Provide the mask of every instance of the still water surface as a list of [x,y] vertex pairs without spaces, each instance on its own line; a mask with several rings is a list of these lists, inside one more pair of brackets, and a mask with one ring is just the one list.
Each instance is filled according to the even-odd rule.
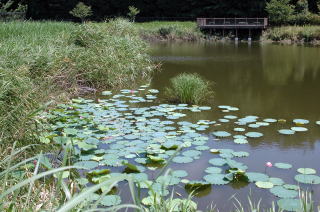
[[[201,119],[217,120],[226,115],[216,108],[220,105],[227,105],[239,107],[241,111],[231,114],[240,117],[248,115],[254,115],[264,118],[286,119],[288,123],[278,124],[252,131],[262,132],[265,136],[246,145],[238,145],[229,140],[217,141],[212,137],[208,144],[212,148],[228,148],[238,151],[246,151],[250,153],[250,157],[237,160],[244,163],[249,167],[248,172],[264,172],[273,177],[280,177],[287,183],[297,184],[294,179],[297,168],[308,167],[316,169],[318,174],[320,173],[320,127],[315,125],[315,121],[320,120],[320,48],[300,46],[285,46],[270,44],[243,44],[221,43],[219,44],[175,44],[157,45],[153,47],[152,53],[154,60],[162,63],[162,71],[155,75],[152,82],[152,88],[160,89],[160,98],[166,86],[170,84],[168,79],[182,73],[197,73],[214,83],[214,102],[211,104],[213,111],[188,114],[187,121],[195,122]],[[261,198],[263,207],[271,207],[271,202],[278,200],[266,189],[259,189],[253,184],[230,184],[225,186],[213,186],[194,199],[199,205],[200,209],[205,209],[210,205],[215,205],[222,211],[228,211],[234,206],[230,197],[235,194],[238,199],[246,204],[248,193],[252,193],[253,199],[257,201]],[[205,174],[204,170],[209,166],[208,160],[213,157],[208,151],[193,163],[180,165],[171,164],[171,168],[188,170],[188,180],[201,180]],[[294,118],[301,118],[311,120],[307,126],[308,132],[287,136],[278,134],[277,130],[284,128],[290,128]],[[266,170],[265,164],[268,160],[273,163],[282,162],[293,164],[293,168],[289,170],[278,169],[273,167]],[[210,131],[223,130],[231,132],[235,124],[225,124]],[[320,200],[320,186],[304,186],[314,191],[316,200]],[[179,193],[186,195],[182,186],[174,189]]]

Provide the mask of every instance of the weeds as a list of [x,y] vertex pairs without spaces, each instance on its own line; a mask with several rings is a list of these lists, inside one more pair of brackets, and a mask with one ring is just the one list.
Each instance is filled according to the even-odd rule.
[[52,100],[59,102],[67,99],[71,96],[80,94],[87,88],[116,88],[126,86],[132,86],[135,82],[148,80],[155,67],[147,54],[148,46],[141,40],[137,31],[133,24],[123,19],[115,19],[105,23],[96,24],[90,23],[79,25],[70,23],[50,22],[14,22],[0,23],[0,122],[0,140],[5,144],[17,140],[25,144],[36,139],[34,135],[37,123],[35,117],[29,115],[46,102]]
[[166,89],[166,95],[169,101],[182,103],[193,104],[199,104],[204,103],[213,98],[213,92],[210,83],[196,74],[191,74],[183,73],[171,79],[171,86],[167,88]]

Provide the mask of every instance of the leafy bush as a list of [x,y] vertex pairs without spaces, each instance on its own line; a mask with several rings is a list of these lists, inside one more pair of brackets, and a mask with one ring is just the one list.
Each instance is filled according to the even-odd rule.
[[82,22],[86,19],[85,18],[89,17],[93,14],[92,11],[91,6],[88,6],[83,3],[84,2],[79,2],[74,9],[70,11],[70,14],[74,16],[75,17],[80,18]]
[[286,24],[290,19],[290,18],[293,14],[294,10],[292,5],[290,5],[290,0],[272,0],[266,4],[266,10],[268,13],[270,18],[270,22],[277,25]]
[[136,16],[140,13],[140,10],[137,8],[133,6],[129,6],[128,10],[129,8],[129,10],[128,14],[127,14],[132,22],[136,22],[135,21]]
[[171,79],[171,87],[167,88],[166,89],[166,95],[170,101],[182,103],[195,104],[199,104],[207,102],[208,100],[213,98],[213,92],[210,83],[196,74],[193,74],[183,73]]

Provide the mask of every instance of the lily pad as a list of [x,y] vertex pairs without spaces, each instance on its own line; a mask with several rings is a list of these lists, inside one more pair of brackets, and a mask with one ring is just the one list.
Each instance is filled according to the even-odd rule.
[[238,138],[234,140],[234,143],[239,144],[247,144],[248,142],[246,139],[242,138]]
[[275,163],[274,166],[281,169],[288,169],[292,168],[292,165],[291,164],[283,163]]
[[320,125],[320,121],[316,121],[316,124],[319,125]]
[[225,175],[223,174],[208,174],[210,175],[205,175],[204,178],[208,183],[215,185],[224,185],[229,183],[229,181],[227,180],[225,180]]
[[277,119],[268,118],[263,120],[264,122],[273,123],[277,122]]
[[257,187],[267,189],[273,188],[274,184],[270,182],[257,181],[256,183],[255,183]]
[[291,135],[295,134],[295,131],[288,129],[282,129],[277,131],[280,132],[278,133],[285,135]]
[[281,199],[277,201],[278,206],[283,210],[290,211],[303,211],[302,205],[300,200],[298,199]]
[[276,186],[272,188],[271,187],[270,192],[273,194],[278,197],[283,198],[294,198],[298,196],[298,192],[293,190],[285,189],[284,187],[280,186]]
[[214,159],[210,159],[209,162],[209,163],[215,166],[222,166],[226,164],[228,162],[224,159],[220,158],[212,158]]
[[315,175],[308,175],[304,174],[300,174],[295,176],[295,180],[301,183],[308,184],[320,184],[320,177]]
[[266,174],[254,172],[247,172],[246,175],[247,173],[247,177],[248,177],[250,182],[264,181],[265,182],[269,181],[269,176],[266,175]]
[[284,181],[280,178],[269,178],[269,182],[273,183],[275,185],[279,186],[284,184]]
[[174,157],[172,161],[176,163],[191,163],[193,160],[193,158],[184,156],[176,156],[178,157]]
[[83,167],[85,169],[93,169],[99,166],[99,163],[94,161],[79,161],[81,162],[77,162],[73,165],[76,166]]
[[245,134],[247,137],[254,138],[258,138],[263,136],[263,134],[258,132],[249,132]]
[[233,152],[232,154],[236,157],[248,157],[249,155],[249,153],[248,152],[240,151],[238,152]]
[[296,170],[299,172],[299,173],[308,175],[309,174],[316,174],[316,170],[311,168],[300,168]]
[[184,170],[176,170],[172,172],[172,176],[176,177],[180,177],[180,178],[188,176],[188,173]]
[[291,127],[291,131],[292,130],[296,132],[304,132],[308,131],[308,129],[304,127]]
[[297,191],[301,188],[299,186],[292,184],[284,184],[283,187],[290,190],[295,190]]
[[215,131],[217,132],[213,132],[213,136],[214,135],[217,137],[221,137],[222,138],[231,136],[231,134],[225,131]]
[[217,167],[208,167],[205,171],[206,173],[213,174],[220,174],[222,171],[222,169]]
[[245,128],[234,128],[234,131],[237,132],[244,132],[245,130]]
[[309,123],[309,121],[304,119],[294,119],[293,122],[294,123],[298,125],[304,125]]

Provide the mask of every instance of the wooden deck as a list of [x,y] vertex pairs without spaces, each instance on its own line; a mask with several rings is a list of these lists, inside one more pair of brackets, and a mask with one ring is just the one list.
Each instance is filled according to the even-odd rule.
[[268,18],[197,18],[197,22],[198,26],[202,29],[266,29],[268,25]]

